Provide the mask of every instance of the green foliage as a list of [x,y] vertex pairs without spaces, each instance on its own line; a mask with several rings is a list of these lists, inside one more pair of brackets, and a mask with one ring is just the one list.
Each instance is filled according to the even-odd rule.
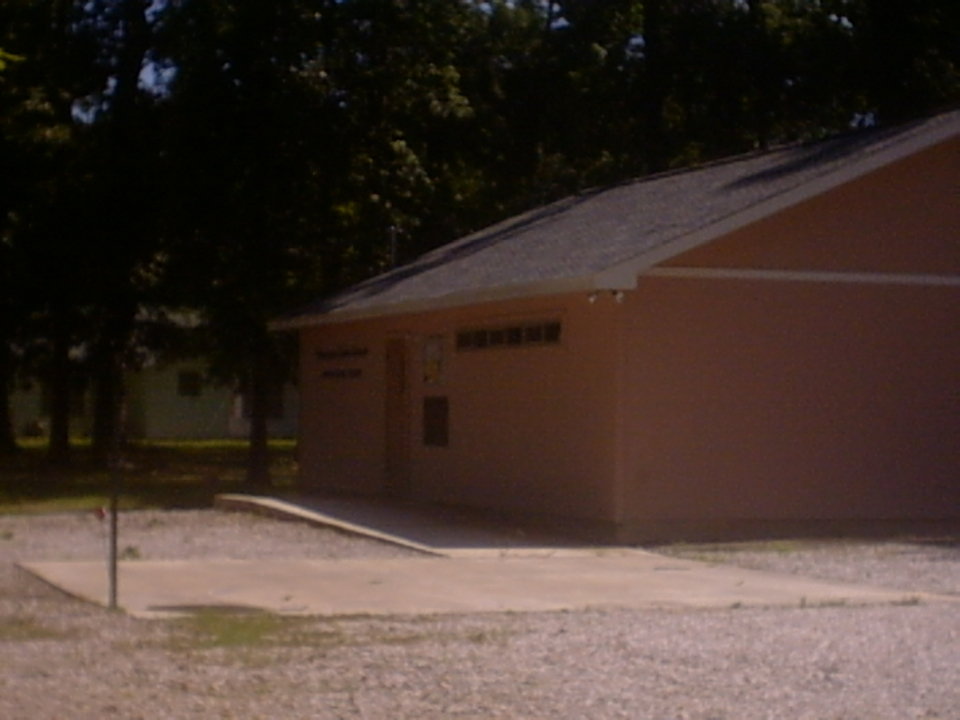
[[22,56],[15,55],[7,52],[2,48],[0,48],[0,72],[6,69],[9,63],[22,62],[25,58]]
[[7,643],[28,642],[63,639],[69,637],[67,633],[50,628],[38,620],[30,617],[0,617],[0,642]]

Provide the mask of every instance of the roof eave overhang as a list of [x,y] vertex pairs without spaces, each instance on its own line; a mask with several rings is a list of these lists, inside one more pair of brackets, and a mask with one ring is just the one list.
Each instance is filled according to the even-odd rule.
[[[275,321],[268,325],[272,331],[294,331],[311,327],[398,316],[453,309],[475,305],[578,292],[588,292],[615,288],[603,286],[601,278],[603,274],[554,279],[535,283],[516,284],[400,302],[379,304],[356,308],[333,309],[323,313],[308,314]],[[634,280],[629,287],[636,286]]]

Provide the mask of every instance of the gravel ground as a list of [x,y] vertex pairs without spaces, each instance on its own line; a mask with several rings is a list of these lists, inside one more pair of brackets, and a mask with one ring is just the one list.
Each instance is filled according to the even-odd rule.
[[[17,560],[95,559],[104,556],[104,528],[92,515],[0,516],[0,718],[11,720],[206,718],[418,718],[633,718],[655,720],[749,720],[755,718],[830,720],[960,720],[960,602],[876,607],[824,607],[773,609],[607,611],[377,618],[281,619],[263,615],[205,616],[189,620],[138,621],[69,598],[13,568]],[[227,556],[231,558],[401,556],[411,552],[303,525],[240,514],[192,511],[127,513],[121,517],[121,547],[129,556],[151,559]],[[960,542],[923,540],[908,542],[703,546],[666,549],[672,554],[833,579],[960,595]]]

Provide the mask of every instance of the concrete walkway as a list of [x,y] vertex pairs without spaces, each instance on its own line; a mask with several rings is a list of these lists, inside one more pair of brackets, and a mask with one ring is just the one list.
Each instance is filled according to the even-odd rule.
[[[230,610],[260,610],[293,615],[378,615],[567,610],[590,608],[801,606],[885,604],[936,601],[955,602],[957,598],[848,585],[669,558],[632,548],[593,548],[540,544],[541,539],[510,532],[501,534],[493,527],[452,515],[434,514],[425,519],[423,508],[396,508],[357,501],[312,502],[306,507],[272,499],[230,496],[217,503],[327,525],[421,550],[424,556],[398,559],[288,560],[133,561],[120,563],[118,588],[121,608],[138,617],[158,617],[183,614],[206,608]],[[107,574],[104,562],[23,563],[22,568],[73,595],[96,603],[107,604]]]

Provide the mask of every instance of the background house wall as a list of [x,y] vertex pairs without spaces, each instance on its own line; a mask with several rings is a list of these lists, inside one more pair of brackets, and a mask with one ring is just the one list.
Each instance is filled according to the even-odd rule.
[[[960,506],[960,286],[940,285],[714,278],[708,277],[641,277],[637,292],[629,293],[626,442],[624,446],[624,534],[633,536],[660,535],[693,537],[752,528],[783,532],[835,521],[959,518]],[[954,275],[960,273],[960,163],[955,142],[867,175],[860,180],[674,259],[672,266]]]
[[[200,364],[179,363],[130,374],[126,390],[127,404],[126,427],[130,438],[188,438],[203,439],[228,437],[228,416],[231,411],[233,393],[226,389],[204,385],[204,369]],[[184,377],[191,379],[184,383]]]
[[[29,384],[16,386],[11,396],[11,409],[12,423],[15,434],[25,437],[35,437],[45,435],[49,428],[49,399],[41,383],[35,381]],[[72,435],[88,435],[92,426],[92,397],[88,388],[78,387],[72,392],[70,400],[70,422]]]
[[[616,500],[614,486],[617,435],[614,409],[618,401],[617,325],[620,321],[619,305],[607,294],[591,303],[585,294],[488,304],[454,310],[308,328],[303,331],[301,378],[301,472],[305,485],[363,492],[383,491],[387,474],[386,347],[389,339],[403,340],[408,359],[405,376],[408,392],[408,494],[417,499],[474,506],[534,517],[576,518],[584,531],[612,524]],[[457,349],[457,333],[528,326],[557,321],[563,324],[559,343]],[[443,398],[450,414],[446,446],[424,443],[424,398]]]
[[[130,439],[214,439],[247,437],[249,433],[249,420],[244,413],[242,398],[231,386],[211,384],[206,377],[206,367],[201,361],[150,365],[125,376],[124,434]],[[44,435],[49,427],[48,408],[44,405],[42,385],[35,383],[29,388],[19,389],[14,393],[12,405],[15,431],[23,436],[33,426],[39,427]],[[282,413],[268,420],[268,431],[271,437],[294,437],[297,431],[298,393],[293,384],[283,387]],[[78,436],[88,435],[92,426],[92,395],[88,389],[72,398],[71,434]]]
[[[249,418],[245,415],[242,395],[231,386],[210,382],[205,363],[186,361],[152,366],[128,375],[126,392],[127,404],[126,417],[127,433],[130,438],[169,439],[199,439],[244,438],[249,435]],[[297,429],[298,399],[295,386],[287,385],[282,389],[283,397],[277,404],[277,414],[268,420],[268,434],[272,437],[294,437]]]
[[[299,395],[297,387],[291,383],[286,383],[279,391],[279,398],[270,401],[274,408],[268,418],[267,425],[268,436],[275,438],[295,438],[297,434],[297,425],[299,414]],[[249,438],[251,421],[243,395],[222,386],[221,391],[230,393],[230,410],[227,416],[227,429],[228,437],[241,438]]]
[[47,413],[43,405],[43,397],[38,385],[27,387],[15,387],[10,397],[10,407],[14,432],[19,435],[34,435],[40,433],[43,427],[42,423]]

